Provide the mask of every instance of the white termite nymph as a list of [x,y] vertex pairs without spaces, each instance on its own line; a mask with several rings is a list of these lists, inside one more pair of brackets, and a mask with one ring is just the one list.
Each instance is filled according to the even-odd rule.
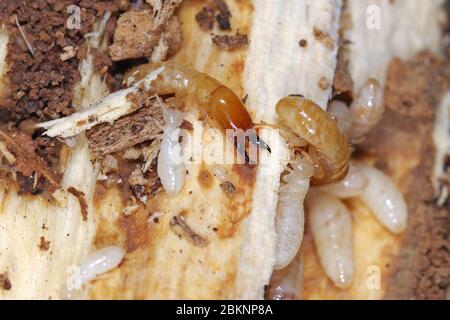
[[117,267],[123,259],[125,255],[125,251],[122,247],[118,246],[109,246],[111,247],[106,247],[94,252],[88,256],[84,262],[80,266],[80,271],[81,283],[82,285],[94,279],[98,276],[111,270]]
[[328,194],[336,197],[340,199],[346,199],[356,197],[362,194],[368,184],[368,179],[359,168],[358,166],[351,163],[349,167],[349,171],[344,179],[336,183],[329,184],[324,186],[318,187],[316,189]]
[[61,290],[60,295],[62,299],[77,299],[82,297],[82,286],[86,285],[90,281],[96,278],[100,275],[112,270],[118,266],[122,261],[125,255],[125,250],[119,246],[110,246],[101,249],[90,254],[78,267],[79,273],[71,275],[79,278],[75,279],[76,287],[69,287],[68,283],[64,284]]
[[402,232],[406,229],[407,223],[407,206],[402,194],[392,180],[378,169],[364,165],[359,165],[359,168],[368,179],[368,186],[363,191],[360,197],[374,214],[381,224],[387,228],[390,231],[397,234]]
[[309,193],[307,198],[308,218],[310,228],[321,264],[324,271],[337,287],[342,288],[348,287],[351,283],[355,270],[353,254],[353,241],[352,222],[350,213],[346,206],[339,200],[332,196],[316,191]]
[[350,107],[352,115],[352,124],[350,130],[350,137],[355,141],[357,141],[365,135],[371,130],[372,130],[382,117],[385,109],[384,104],[384,94],[383,89],[377,80],[373,79],[369,79],[360,89]]
[[299,160],[291,165],[293,169],[288,169],[289,173],[284,176],[279,193],[279,200],[277,208],[276,224],[277,240],[275,263],[274,269],[278,270],[287,266],[295,257],[300,247],[303,236],[304,224],[304,208],[303,204],[310,185],[310,179],[313,175],[314,169],[313,165],[306,160]]
[[163,186],[167,193],[171,195],[177,195],[183,186],[186,174],[185,165],[183,161],[182,150],[181,144],[179,140],[180,134],[180,126],[183,120],[180,112],[174,109],[169,109],[163,108],[163,116],[165,121],[165,125],[163,131],[157,166],[157,172]]

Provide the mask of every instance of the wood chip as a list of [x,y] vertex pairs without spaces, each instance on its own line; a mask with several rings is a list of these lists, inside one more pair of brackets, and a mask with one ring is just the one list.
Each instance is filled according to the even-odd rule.
[[178,52],[181,47],[182,41],[182,33],[179,21],[176,16],[172,16],[167,22],[162,25],[157,25],[152,15],[151,10],[146,10],[142,11],[128,11],[119,18],[117,27],[114,34],[114,42],[109,48],[109,52],[112,60],[116,61],[147,57],[152,57],[152,61],[157,60],[162,61]]
[[192,243],[194,245],[200,247],[205,247],[208,243],[208,241],[204,238],[193,231],[182,216],[174,216],[171,220],[169,224],[172,229],[177,235],[186,239]]
[[[35,143],[31,138],[31,137],[21,132],[18,132],[10,134],[0,129],[0,138],[6,147],[9,153],[15,156],[14,167],[25,177],[30,177],[35,173],[43,176],[49,183],[49,191],[52,193],[58,189],[59,187],[60,180],[58,176],[52,172],[43,159],[37,155],[35,151],[36,147]],[[2,154],[6,157],[5,153]],[[11,161],[14,158],[10,158]]]
[[161,108],[156,102],[149,106],[142,108],[133,113],[120,118],[112,124],[106,123],[98,125],[87,132],[88,141],[90,149],[96,154],[100,156],[116,152],[123,151],[135,145],[146,141],[155,140],[159,135],[164,124],[164,121]]
[[220,184],[220,186],[227,196],[232,197],[236,194],[236,187],[230,182],[224,182]]
[[221,49],[230,51],[240,49],[248,46],[249,44],[249,40],[247,36],[248,35],[235,34],[237,35],[217,35],[213,36],[212,40],[215,45],[219,48]]
[[73,187],[70,187],[66,190],[78,199],[80,207],[81,213],[83,220],[83,221],[87,221],[88,217],[88,208],[84,192],[82,192]]
[[63,62],[64,61],[68,60],[76,56],[77,49],[75,47],[71,46],[67,46],[63,48],[63,52],[64,51],[60,56],[60,58]]
[[148,3],[150,3],[153,9],[153,15],[155,19],[155,23],[157,27],[162,25],[171,18],[177,8],[182,2],[184,0],[147,0]]
[[158,43],[162,32],[162,28],[155,28],[155,25],[151,10],[146,10],[142,11],[129,11],[123,14],[119,19],[114,35],[114,43],[109,48],[109,52],[112,60],[117,61],[134,58],[148,57],[152,54],[153,49]]

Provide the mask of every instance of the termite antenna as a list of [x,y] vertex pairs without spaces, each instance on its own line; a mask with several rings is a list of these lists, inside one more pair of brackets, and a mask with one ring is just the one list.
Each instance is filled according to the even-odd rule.
[[257,135],[256,137],[256,141],[255,143],[258,147],[268,151],[270,153],[272,153],[270,146],[266,143]]
[[271,149],[269,145],[262,140],[256,133],[252,128],[253,133],[249,135],[249,141],[254,144],[258,147],[262,149],[266,150],[270,153],[271,153]]
[[252,160],[251,160],[245,147],[245,143],[244,145],[240,143],[236,140],[235,141],[235,146],[238,151],[244,159],[245,161],[245,163],[254,164],[256,163]]

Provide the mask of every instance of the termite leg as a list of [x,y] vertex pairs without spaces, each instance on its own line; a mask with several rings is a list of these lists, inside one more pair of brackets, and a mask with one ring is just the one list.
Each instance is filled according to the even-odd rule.
[[269,145],[262,140],[257,134],[251,134],[249,138],[250,142],[256,145],[260,148],[266,150],[270,153],[271,153],[271,149]]
[[245,163],[254,164],[256,162],[251,159],[250,158],[247,151],[245,147],[245,142],[244,140],[244,144],[238,142],[238,138],[235,138],[234,143],[236,148],[243,158],[244,158],[245,162]]

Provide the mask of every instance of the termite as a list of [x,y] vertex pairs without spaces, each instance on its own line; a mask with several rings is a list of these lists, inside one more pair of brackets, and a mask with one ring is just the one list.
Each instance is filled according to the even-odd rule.
[[[266,150],[271,151],[269,146],[260,139],[254,131],[254,127],[251,117],[243,103],[232,90],[217,80],[192,68],[179,64],[171,62],[163,63],[151,63],[140,66],[130,71],[125,78],[124,82],[128,85],[145,78],[147,74],[163,66],[162,71],[155,80],[151,83],[150,93],[161,95],[175,94],[176,98],[184,98],[190,95],[194,97],[202,108],[214,119],[218,122],[222,129],[242,130],[245,132],[252,132],[249,135],[249,141]],[[238,143],[237,147],[246,159],[246,162],[250,160],[243,146]]]
[[325,111],[312,101],[299,96],[291,96],[281,99],[276,106],[276,111],[280,121],[284,127],[290,130],[299,137],[307,142],[307,152],[315,167],[314,174],[312,180],[312,185],[321,185],[330,183],[341,179],[346,176],[348,170],[350,158],[350,148],[346,138],[339,128],[336,121]]
[[350,135],[351,139],[357,141],[360,139],[375,127],[379,122],[383,115],[385,110],[384,101],[384,93],[382,88],[378,81],[374,79],[369,79],[360,89],[350,107],[350,109],[352,116],[352,121],[350,129]]

